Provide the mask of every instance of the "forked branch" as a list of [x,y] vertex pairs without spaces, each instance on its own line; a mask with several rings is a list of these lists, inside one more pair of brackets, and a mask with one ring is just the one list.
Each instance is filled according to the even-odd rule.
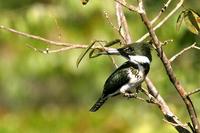
[[147,16],[142,0],[138,0],[139,4],[138,3],[139,9],[143,11],[139,13],[143,21],[147,28],[152,39],[153,44],[156,46],[156,50],[158,54],[158,55],[162,62],[166,70],[168,76],[171,82],[174,86],[178,92],[179,94],[182,98],[186,106],[189,113],[189,115],[193,125],[193,127],[196,133],[200,133],[200,128],[199,121],[198,121],[195,109],[191,100],[187,95],[187,93],[184,88],[176,77],[175,73],[174,72],[170,62],[165,53],[162,49],[162,47],[158,38],[156,34],[154,29],[153,28],[151,23]]
[[194,43],[190,46],[185,48],[178,53],[174,55],[174,56],[169,59],[169,62],[173,62],[176,58],[180,56],[187,51],[193,48],[193,49],[197,49],[200,50],[200,47],[196,46],[196,43]]
[[[85,49],[89,46],[88,45],[80,44],[68,43],[64,42],[60,42],[54,41],[44,38],[40,36],[34,35],[27,33],[19,31],[16,30],[8,27],[6,27],[2,25],[0,25],[0,29],[6,31],[13,33],[17,35],[21,36],[35,40],[41,41],[42,42],[46,44],[50,44],[50,45],[59,47],[59,48],[51,50],[52,49],[49,49],[41,50],[34,47],[29,44],[27,46],[31,48],[35,51],[37,51],[45,54],[56,53],[70,50],[77,49]],[[113,49],[114,48],[104,47],[104,48],[100,46],[94,46],[90,49],[100,49],[108,51],[112,51]]]

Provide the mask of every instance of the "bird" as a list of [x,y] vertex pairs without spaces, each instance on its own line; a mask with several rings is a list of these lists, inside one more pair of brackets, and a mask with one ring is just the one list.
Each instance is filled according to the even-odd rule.
[[151,46],[149,43],[143,42],[139,42],[141,43],[135,43],[129,44],[121,48],[117,49],[117,50],[121,56],[127,59],[128,60],[119,67],[109,76],[105,82],[103,91],[101,96],[91,108],[89,111],[94,112],[96,112],[105,102],[105,101],[111,97],[121,94],[129,98],[136,96],[134,95],[136,94],[131,91],[137,90],[141,85],[149,71],[150,67],[150,64],[152,60],[151,51]]

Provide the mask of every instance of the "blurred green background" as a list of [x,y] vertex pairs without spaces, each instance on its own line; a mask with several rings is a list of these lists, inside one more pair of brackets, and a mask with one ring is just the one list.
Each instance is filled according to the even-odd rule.
[[[75,50],[51,54],[42,54],[31,49],[26,45],[31,45],[39,49],[55,49],[56,47],[34,40],[1,30],[0,33],[0,133],[103,133],[153,133],[157,132],[168,133],[177,132],[169,124],[163,121],[163,117],[160,111],[155,105],[147,104],[137,100],[128,100],[120,96],[110,99],[97,113],[91,113],[88,111],[101,93],[104,82],[114,69],[113,65],[108,57],[101,57],[91,60],[85,58],[78,69],[76,67],[76,60],[82,50]],[[80,0],[0,0],[0,24],[17,30],[44,37],[52,40],[66,42],[86,44],[90,44],[91,40],[112,40],[120,37],[107,21],[103,12],[104,10],[110,15],[112,23],[116,24],[116,20],[114,10],[114,3],[111,1],[107,1],[91,0],[87,6],[82,6]],[[167,102],[172,111],[184,122],[188,122],[189,119],[188,114],[182,101],[174,88],[169,81],[162,65],[153,51],[153,60],[149,76],[154,82],[160,93]],[[175,60],[173,66],[178,78],[188,91],[200,87],[200,52],[196,50],[191,50]],[[180,11],[156,32],[162,41],[170,39],[175,41],[164,48],[169,57],[196,41],[200,44],[200,38],[187,30],[183,24],[180,31],[176,33],[175,26],[176,20]],[[146,31],[138,15],[125,10],[133,40],[139,39]],[[145,3],[149,13],[149,17],[153,18],[160,9],[164,1],[150,0]],[[192,8],[199,12],[199,0],[188,1],[183,5],[187,8]],[[199,94],[195,94],[192,98],[198,114],[200,116]],[[119,65],[124,61],[119,57],[115,57]],[[170,8],[165,12],[170,12]],[[173,7],[176,4],[172,3]]]

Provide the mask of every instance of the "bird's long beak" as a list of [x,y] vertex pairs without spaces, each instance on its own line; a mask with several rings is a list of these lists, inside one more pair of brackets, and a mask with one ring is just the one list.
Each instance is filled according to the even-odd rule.
[[111,49],[106,52],[111,55],[119,55],[120,54],[118,50],[114,48]]
[[109,50],[101,52],[99,52],[99,54],[104,55],[120,55],[119,51],[118,50],[114,48],[110,48]]

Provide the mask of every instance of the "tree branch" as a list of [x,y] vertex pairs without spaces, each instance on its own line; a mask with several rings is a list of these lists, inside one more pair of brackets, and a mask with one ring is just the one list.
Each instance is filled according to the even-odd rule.
[[[154,32],[155,31],[159,28],[173,15],[174,15],[174,14],[183,4],[184,0],[180,0],[179,2],[173,10],[163,19],[154,27],[153,28]],[[136,42],[140,42],[145,40],[145,39],[151,34],[147,33],[146,34],[141,37],[141,38],[136,41]],[[151,23],[152,25],[152,22]]]
[[[73,45],[71,43],[67,43],[52,41],[39,36],[33,35],[26,33],[15,30],[11,28],[6,27],[2,25],[1,24],[0,29],[14,33],[18,35],[23,36],[27,38],[29,38],[40,41],[50,44],[58,46],[68,46],[66,47]],[[75,44],[78,45],[80,44]]]
[[[29,34],[24,32],[18,31],[14,29],[6,27],[2,25],[0,27],[1,30],[4,30],[15,34],[18,35],[28,38],[35,40],[37,40],[45,43],[50,44],[54,46],[58,46],[62,48],[55,49],[53,50],[47,49],[49,50],[40,50],[30,45],[26,45],[31,48],[35,51],[38,51],[45,54],[56,53],[70,50],[77,49],[85,49],[89,46],[88,45],[78,44],[68,43],[62,42],[58,42],[50,40],[47,39],[40,36]],[[116,51],[116,49],[107,47],[102,48],[104,47],[100,46],[94,46],[90,49],[101,49],[103,51]]]
[[164,5],[158,14],[151,22],[152,25],[159,19],[162,14],[167,8],[171,2],[173,0],[169,0],[165,3],[167,4],[164,4]]
[[[180,132],[181,133],[190,133],[190,132],[186,127],[186,126],[182,124],[176,116],[172,113],[164,100],[159,94],[155,87],[149,78],[147,76],[146,81],[145,79],[148,89],[148,90],[150,94],[151,95],[148,95],[150,99],[151,99],[153,95],[153,98],[158,102],[154,102],[154,104],[156,104],[162,112],[164,116],[169,123],[176,128],[176,130]],[[130,10],[138,12],[141,12],[139,8],[138,7],[130,8],[134,6],[129,6],[125,3],[127,2],[122,3],[118,2],[122,5],[126,7]]]
[[198,88],[188,93],[187,96],[190,96],[199,92],[200,92],[200,88]]
[[146,12],[144,8],[143,2],[142,0],[138,0],[139,4],[139,7],[142,12],[140,14],[141,17],[148,30],[150,35],[152,39],[153,44],[156,46],[156,50],[165,68],[169,78],[171,82],[174,86],[178,92],[179,94],[182,98],[186,106],[190,116],[191,122],[192,120],[193,127],[196,133],[200,133],[200,128],[199,121],[198,121],[196,113],[192,102],[190,98],[186,96],[187,94],[187,93],[184,88],[177,79],[174,73],[171,65],[169,60],[168,59],[166,55],[162,49],[160,42],[153,28],[151,23],[146,14]]
[[140,12],[139,8],[135,6],[131,5],[128,5],[126,1],[124,0],[113,0],[125,7],[131,11],[138,12],[136,13]]
[[128,44],[132,42],[131,37],[129,31],[128,25],[121,5],[119,2],[116,2],[116,7],[115,5],[116,9],[116,14],[117,18],[118,26],[120,30],[119,31],[125,42],[125,44]]
[[178,132],[183,133],[190,133],[190,132],[186,127],[185,125],[180,122],[182,121],[179,121],[178,117],[173,114],[169,108],[167,104],[163,98],[161,96],[152,82],[148,77],[146,77],[145,82],[146,82],[149,93],[157,100],[157,105],[162,112],[164,116],[167,121],[168,122],[173,126],[175,127]]
[[174,55],[174,56],[169,59],[169,62],[173,62],[176,58],[180,56],[187,51],[193,48],[196,49],[200,50],[200,47],[198,47],[197,48],[196,43],[194,43],[190,46],[185,48],[178,53]]

